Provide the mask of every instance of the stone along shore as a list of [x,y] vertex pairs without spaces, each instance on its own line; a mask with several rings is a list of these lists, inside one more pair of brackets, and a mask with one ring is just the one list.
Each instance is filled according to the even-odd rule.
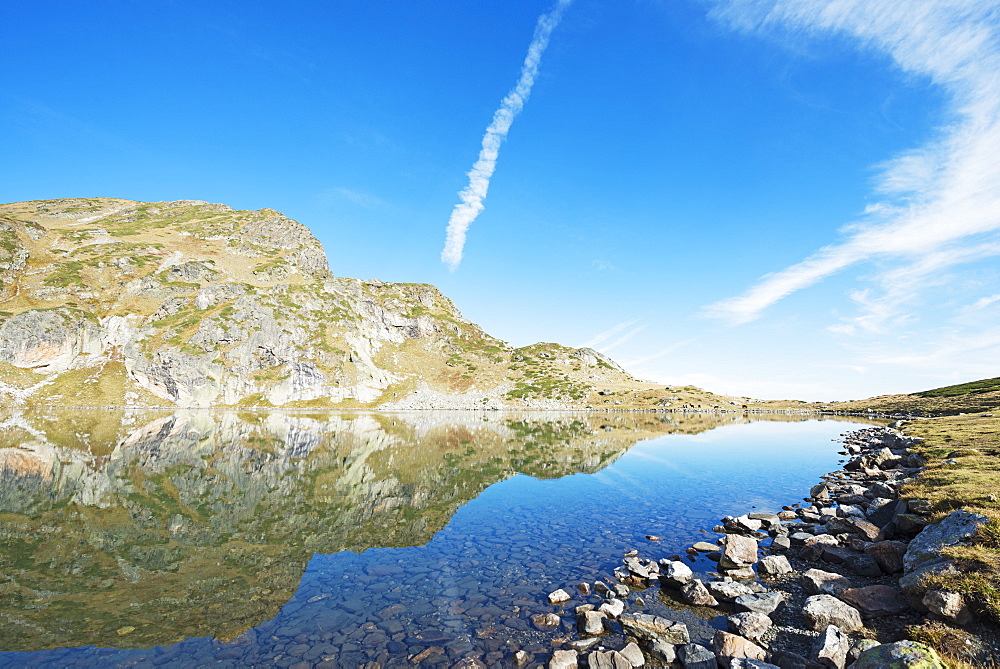
[[[565,610],[581,597],[588,602],[575,607],[577,637],[552,654],[546,665],[552,669],[579,667],[626,669],[645,666],[681,666],[687,669],[746,668],[823,669],[907,667],[929,669],[947,666],[931,647],[902,638],[903,627],[931,618],[962,626],[973,623],[973,615],[960,593],[929,589],[924,583],[927,576],[957,569],[941,552],[943,547],[967,541],[987,518],[960,510],[931,525],[926,501],[900,498],[900,488],[922,470],[923,458],[908,449],[917,442],[890,428],[869,428],[843,435],[848,461],[842,470],[823,476],[803,504],[788,506],[778,513],[756,513],[726,518],[713,530],[723,535],[715,544],[701,541],[687,550],[692,555],[700,553],[718,563],[715,572],[697,574],[677,555],[656,562],[631,551],[611,578],[578,586],[578,596],[559,589],[549,595],[549,603]],[[716,630],[709,647],[692,643],[686,623],[641,612],[653,586],[660,586],[655,594],[675,610],[694,612],[704,619],[725,615],[726,630]],[[560,617],[555,613],[534,616],[539,627],[560,625]],[[512,659],[516,666],[542,666],[522,652]],[[979,653],[984,661],[1000,651],[982,646]]]

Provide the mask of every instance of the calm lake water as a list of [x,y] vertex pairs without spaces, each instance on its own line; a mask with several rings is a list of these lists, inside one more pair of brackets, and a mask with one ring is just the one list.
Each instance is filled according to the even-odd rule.
[[[775,510],[797,501],[838,462],[836,436],[860,425],[841,421],[748,419],[737,415],[437,413],[395,414],[183,413],[33,410],[0,414],[0,667],[12,666],[365,666],[451,666],[465,656],[503,665],[520,648],[541,659],[573,637],[572,607],[592,600],[576,593],[576,584],[610,575],[628,549],[654,560],[681,552],[694,541],[716,539],[711,529],[723,515]],[[690,611],[674,610],[651,589],[642,595],[646,610],[689,622],[694,639],[704,642],[725,619],[700,619]],[[530,616],[551,611],[564,616],[561,628],[535,629]],[[546,595],[559,587],[575,594],[565,610],[546,605]],[[694,570],[711,571],[712,563],[691,559]]]

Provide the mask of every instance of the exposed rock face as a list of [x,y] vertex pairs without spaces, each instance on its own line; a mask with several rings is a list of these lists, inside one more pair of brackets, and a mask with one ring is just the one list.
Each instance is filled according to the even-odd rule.
[[75,309],[59,308],[48,310],[32,310],[19,313],[0,324],[0,361],[17,367],[49,372],[61,372],[67,370],[81,356],[98,355],[102,349],[100,330],[97,320],[92,314]]
[[594,367],[602,365],[619,371],[624,373],[626,371],[613,360],[607,356],[593,349],[584,347],[571,352],[570,355],[582,361],[586,364]]
[[190,201],[151,203],[96,198],[0,204],[0,298],[4,314],[0,322],[0,398],[18,403],[133,406],[382,406],[388,408],[563,408],[568,403],[583,404],[597,386],[635,381],[613,361],[592,349],[543,344],[514,349],[463,318],[453,304],[432,286],[333,277],[321,244],[305,226],[272,210],[236,211],[224,205]]
[[[25,269],[30,253],[22,242],[15,222],[0,220],[0,299],[5,301],[16,294],[16,281],[18,277]],[[25,226],[23,231],[30,239],[37,240],[41,235],[34,226]]]

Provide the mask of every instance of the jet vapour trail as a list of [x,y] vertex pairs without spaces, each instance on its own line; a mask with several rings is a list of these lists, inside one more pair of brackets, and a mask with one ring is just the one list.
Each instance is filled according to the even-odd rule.
[[484,135],[478,159],[468,173],[469,183],[459,194],[460,203],[456,204],[449,219],[445,246],[440,259],[454,271],[462,259],[467,230],[483,209],[490,181],[495,169],[501,143],[506,137],[512,123],[529,96],[537,74],[541,58],[548,44],[552,32],[560,21],[565,10],[573,0],[558,0],[551,10],[539,17],[517,84],[503,99]]

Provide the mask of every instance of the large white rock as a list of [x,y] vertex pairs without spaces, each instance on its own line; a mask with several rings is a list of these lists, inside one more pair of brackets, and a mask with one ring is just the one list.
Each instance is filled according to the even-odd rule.
[[722,552],[719,563],[721,569],[740,569],[750,566],[758,561],[758,544],[756,540],[750,537],[737,534],[728,534],[722,540]]

